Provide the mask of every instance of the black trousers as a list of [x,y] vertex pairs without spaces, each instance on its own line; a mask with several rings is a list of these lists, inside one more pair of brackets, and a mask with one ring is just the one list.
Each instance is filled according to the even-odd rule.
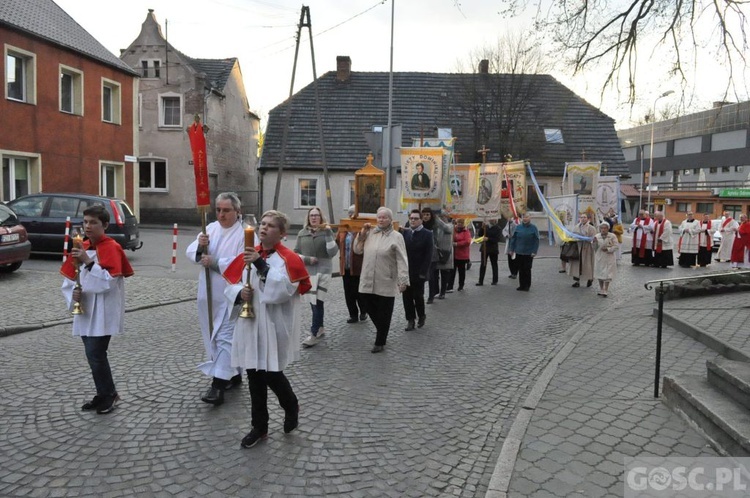
[[534,258],[530,255],[524,255],[516,254],[516,259],[518,263],[519,275],[519,287],[526,290],[530,289],[531,281],[533,260]]
[[248,369],[247,371],[249,391],[251,396],[251,426],[262,433],[268,432],[268,424],[269,418],[267,404],[267,389],[270,388],[274,393],[278,399],[280,406],[287,412],[295,412],[298,408],[298,400],[292,389],[290,384],[283,372],[270,372],[262,370]]
[[487,265],[488,259],[490,263],[492,268],[492,283],[498,283],[498,253],[488,253],[490,254],[483,255],[481,260],[479,278],[478,282],[483,283],[485,276]]
[[342,276],[342,280],[346,305],[351,319],[357,319],[362,314],[366,312],[362,301],[359,296],[358,288],[360,279],[359,275],[355,276],[351,275],[349,270],[345,270],[345,272]]
[[511,275],[515,276],[518,275],[519,270],[518,265],[517,259],[512,258],[510,254],[507,254],[508,267]]
[[403,303],[406,320],[414,320],[418,317],[420,318],[425,317],[424,286],[425,282],[423,279],[410,277],[410,284],[402,294]]
[[453,289],[455,281],[456,274],[458,274],[458,289],[464,289],[466,271],[467,265],[469,262],[469,260],[454,260],[454,269],[450,270],[450,275],[447,287],[449,289]]
[[364,300],[366,311],[376,328],[376,336],[375,345],[380,346],[385,346],[389,330],[395,301],[395,297],[390,297],[367,293],[360,294]]

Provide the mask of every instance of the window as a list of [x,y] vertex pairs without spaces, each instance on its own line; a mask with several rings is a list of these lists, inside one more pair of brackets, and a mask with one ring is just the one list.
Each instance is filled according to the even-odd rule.
[[34,104],[36,103],[36,56],[32,53],[6,45],[5,48],[5,68],[6,98],[12,100]]
[[683,170],[683,175],[691,175],[692,171],[690,169],[687,169]]
[[348,210],[349,206],[354,205],[355,205],[355,180],[351,179],[353,180],[348,180],[348,192],[349,190],[348,202],[344,207],[344,209]]
[[103,196],[113,198],[124,198],[125,191],[124,190],[125,181],[124,176],[124,164],[120,163],[100,162],[100,195]]
[[298,182],[299,187],[298,192],[299,197],[298,202],[298,208],[309,208],[317,205],[317,179],[299,179]]
[[743,166],[735,166],[734,169],[735,172],[742,172],[743,170]]
[[694,168],[693,170],[693,174],[698,175],[700,174],[700,168]]
[[710,167],[709,169],[709,173],[717,173],[718,169],[717,167]]
[[563,144],[564,142],[562,133],[561,129],[557,128],[545,128],[544,130],[546,143],[550,143]]
[[725,166],[721,168],[722,173],[726,173],[730,172],[731,167]]
[[681,202],[677,202],[676,205],[676,211],[679,212],[687,212],[691,210],[691,204],[689,203]]
[[60,111],[78,115],[83,115],[83,73],[75,69],[60,65]]
[[139,187],[141,191],[167,191],[167,165],[166,160],[158,159],[150,160],[139,160]]
[[738,220],[740,215],[743,214],[743,206],[741,205],[724,205],[723,207],[723,211],[727,211],[729,212],[731,217]]
[[141,61],[141,72],[142,78],[160,78],[161,61],[158,59],[145,59]]
[[667,171],[664,170],[659,172],[659,176],[665,176],[667,175]]
[[713,203],[704,203],[698,202],[697,205],[696,209],[696,213],[707,214],[705,213],[712,214],[713,214]]
[[30,193],[30,160],[26,158],[4,157],[2,163],[3,193],[3,199],[8,201]]
[[160,121],[158,125],[166,127],[182,127],[182,97],[178,94],[170,93],[160,95],[159,102]]
[[[543,207],[535,189],[533,185],[527,185],[527,210],[530,211],[540,212],[543,211]],[[546,185],[540,184],[539,186],[542,193],[544,195],[546,189]]]
[[117,82],[102,78],[102,120],[109,123],[120,124],[121,116],[121,97],[120,86]]
[[747,139],[747,130],[739,130],[727,132],[715,133],[711,136],[711,150],[715,151],[745,148]]
[[142,93],[138,93],[137,112],[137,121],[139,128],[142,128],[143,124],[142,123],[142,112],[143,104]]

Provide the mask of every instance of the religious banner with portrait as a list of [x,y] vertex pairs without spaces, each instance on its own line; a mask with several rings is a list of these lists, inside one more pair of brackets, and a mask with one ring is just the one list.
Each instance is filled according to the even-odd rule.
[[563,185],[563,192],[565,195],[578,194],[578,212],[590,214],[595,217],[597,209],[596,202],[596,196],[598,185],[598,181],[601,168],[601,162],[582,162],[578,163],[566,163]]
[[502,163],[503,174],[501,180],[501,191],[500,210],[503,217],[509,219],[514,216],[510,201],[512,196],[514,209],[519,216],[526,211],[527,203],[526,195],[527,191],[526,184],[526,161],[514,161],[510,162]]
[[620,186],[619,177],[615,176],[599,176],[596,194],[596,198],[597,214],[600,219],[604,218],[611,210],[619,216],[620,206]]
[[502,190],[502,184],[504,180],[502,167],[504,163],[486,163],[480,165],[477,182],[476,199],[476,214],[479,218],[486,219],[499,219]]
[[[551,209],[557,216],[563,226],[570,230],[576,225],[578,218],[578,195],[575,194],[568,195],[548,197],[547,200]],[[557,233],[553,230],[550,230],[550,233]],[[562,241],[555,241],[559,243]]]
[[422,203],[427,202],[442,202],[444,162],[444,149],[437,147],[409,147],[401,149],[401,194],[402,202]]
[[448,175],[448,187],[446,192],[444,205],[446,212],[455,218],[475,218],[477,194],[477,182],[480,165],[478,162],[472,164],[455,164],[451,166]]

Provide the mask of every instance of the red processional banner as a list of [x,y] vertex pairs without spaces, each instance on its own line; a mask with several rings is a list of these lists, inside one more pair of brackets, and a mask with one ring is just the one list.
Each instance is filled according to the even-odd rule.
[[210,206],[210,192],[209,188],[205,137],[203,127],[199,121],[195,121],[188,129],[188,133],[192,150],[195,180],[197,205],[199,207]]

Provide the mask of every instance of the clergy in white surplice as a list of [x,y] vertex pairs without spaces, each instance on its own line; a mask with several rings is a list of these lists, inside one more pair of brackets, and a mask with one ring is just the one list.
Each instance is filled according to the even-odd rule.
[[631,223],[630,230],[633,235],[633,239],[631,257],[631,261],[633,265],[637,266],[641,264],[648,266],[652,265],[652,256],[653,236],[655,223],[646,210],[641,210],[638,217]]
[[733,244],[740,224],[734,219],[728,211],[724,211],[722,221],[719,230],[721,237],[721,243],[716,258],[719,262],[726,262],[730,261]]
[[693,212],[688,212],[687,217],[680,225],[678,232],[680,236],[678,246],[679,257],[678,262],[679,266],[687,268],[697,266],[697,256],[699,251],[700,241],[700,234],[702,230],[700,221],[694,218]]

